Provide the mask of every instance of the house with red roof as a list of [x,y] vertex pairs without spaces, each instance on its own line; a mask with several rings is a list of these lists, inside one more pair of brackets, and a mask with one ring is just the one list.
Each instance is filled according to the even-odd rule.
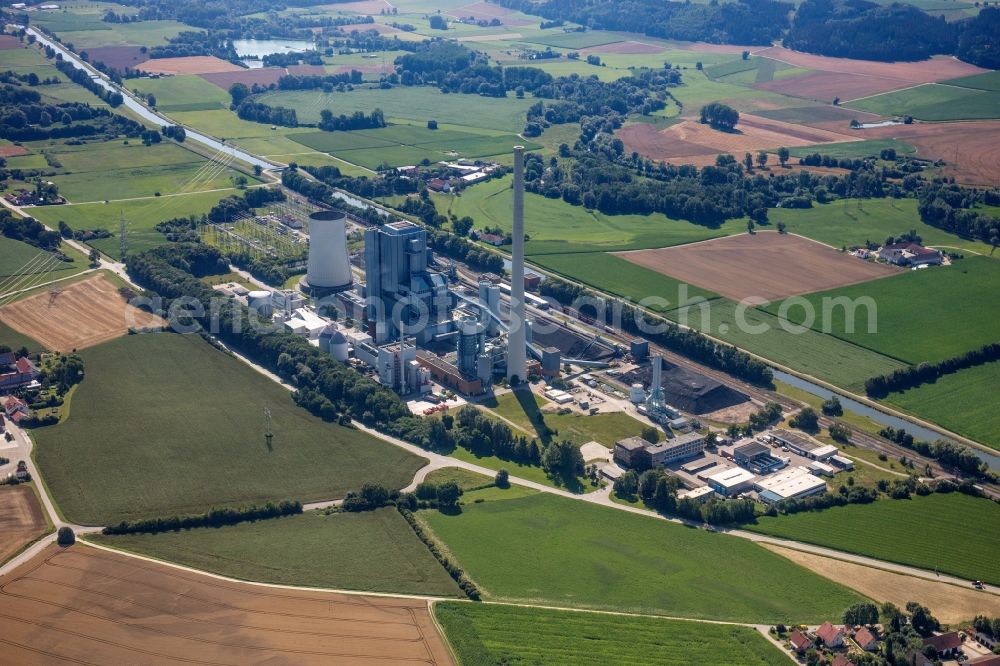
[[846,655],[842,654],[837,654],[831,663],[831,666],[856,666],[854,662],[849,659]]
[[4,403],[4,411],[9,419],[15,423],[19,422],[23,418],[29,415],[28,405],[25,402],[14,396],[8,396]]
[[957,656],[961,651],[962,639],[958,632],[955,631],[929,637],[924,639],[923,643],[925,647],[930,646],[934,648],[937,658],[942,659]]
[[815,632],[817,637],[822,641],[823,645],[832,648],[842,647],[844,644],[844,634],[842,629],[837,627],[829,622],[825,622]]
[[13,353],[7,352],[0,354],[0,392],[8,392],[32,385],[37,379],[40,373],[37,367],[26,357],[16,358]]
[[876,651],[878,644],[878,640],[876,635],[866,627],[862,627],[854,633],[853,638],[854,642],[864,651]]
[[803,654],[813,645],[813,641],[801,631],[795,629],[789,637],[789,641],[791,644],[794,651],[799,654]]

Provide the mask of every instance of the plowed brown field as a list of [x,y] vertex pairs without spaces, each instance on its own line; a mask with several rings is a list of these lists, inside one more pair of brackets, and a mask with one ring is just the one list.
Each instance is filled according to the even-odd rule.
[[678,159],[729,153],[739,158],[745,153],[776,148],[858,140],[860,137],[765,118],[749,114],[741,114],[737,132],[722,132],[693,120],[684,120],[661,131],[648,124],[638,124],[625,127],[619,132],[627,150],[636,152],[655,160],[684,161]]
[[3,562],[17,553],[23,547],[45,532],[47,528],[47,524],[36,496],[31,488],[25,485],[0,487],[0,562]]
[[861,132],[864,138],[895,138],[916,145],[918,157],[934,160],[941,159],[948,163],[941,169],[944,175],[953,176],[961,183],[975,185],[996,186],[1000,181],[1000,121],[975,121],[977,122],[921,123],[874,128]]
[[50,350],[63,352],[92,346],[125,335],[130,328],[157,328],[165,323],[162,319],[131,306],[120,296],[116,287],[101,276],[96,276],[67,286],[54,288],[0,308],[0,319],[12,328],[33,338]]
[[23,664],[55,664],[84,659],[86,663],[115,664],[203,663],[220,664],[451,664],[449,654],[430,617],[426,601],[267,587],[220,579],[79,544],[65,550],[52,546],[0,580],[0,643],[4,644],[4,662]]
[[838,98],[844,101],[908,87],[913,84],[897,79],[833,72],[813,72],[800,76],[755,84],[753,88],[765,90],[791,96],[828,102]]
[[935,57],[929,60],[914,62],[879,62],[841,58],[835,58],[798,52],[782,47],[771,47],[753,51],[754,55],[770,58],[801,67],[828,72],[836,72],[894,79],[916,83],[924,83],[971,75],[988,71],[947,56]]
[[896,270],[884,265],[862,261],[823,244],[799,236],[765,231],[754,234],[741,234],[713,240],[666,248],[615,253],[628,261],[719,294],[736,301],[751,297],[762,298],[770,301],[863,282],[895,274]]
[[140,64],[149,60],[148,53],[143,52],[142,48],[138,46],[111,46],[107,47],[88,48],[87,51],[91,62],[100,62],[110,67],[122,70],[129,68],[135,69]]

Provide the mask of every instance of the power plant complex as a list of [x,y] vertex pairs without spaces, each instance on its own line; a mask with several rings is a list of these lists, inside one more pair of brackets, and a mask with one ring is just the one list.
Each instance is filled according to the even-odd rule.
[[[373,373],[381,383],[403,394],[428,393],[435,382],[471,396],[488,391],[497,377],[517,384],[533,375],[558,377],[564,355],[585,357],[564,359],[596,368],[617,351],[608,343],[586,337],[565,327],[535,335],[528,307],[538,314],[550,304],[525,290],[524,147],[514,146],[513,209],[509,284],[493,273],[477,276],[472,286],[462,285],[453,266],[435,259],[424,227],[408,220],[387,218],[385,222],[372,227],[341,211],[321,209],[308,215],[309,246],[305,274],[296,290],[257,290],[246,293],[247,304],[261,317],[272,320],[290,332],[302,336],[337,359]],[[363,251],[350,255],[348,230],[364,241]]]

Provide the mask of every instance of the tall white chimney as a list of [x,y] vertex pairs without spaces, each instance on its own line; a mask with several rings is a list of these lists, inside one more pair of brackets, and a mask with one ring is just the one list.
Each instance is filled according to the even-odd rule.
[[522,381],[527,380],[527,361],[524,283],[524,152],[523,146],[514,146],[513,226],[512,233],[511,300],[510,305],[510,328],[508,336],[507,375],[508,379],[515,377]]

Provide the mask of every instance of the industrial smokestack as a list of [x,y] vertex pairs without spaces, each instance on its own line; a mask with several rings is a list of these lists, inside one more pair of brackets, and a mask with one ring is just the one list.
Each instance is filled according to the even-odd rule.
[[522,381],[527,380],[527,362],[524,284],[524,213],[523,209],[524,189],[524,146],[514,146],[513,226],[512,235],[511,300],[510,305],[510,328],[508,336],[507,375],[509,380],[515,377]]
[[306,278],[302,282],[302,286],[315,295],[349,289],[352,284],[352,274],[349,261],[346,234],[346,214],[338,211],[323,210],[311,214],[309,218],[309,249]]

